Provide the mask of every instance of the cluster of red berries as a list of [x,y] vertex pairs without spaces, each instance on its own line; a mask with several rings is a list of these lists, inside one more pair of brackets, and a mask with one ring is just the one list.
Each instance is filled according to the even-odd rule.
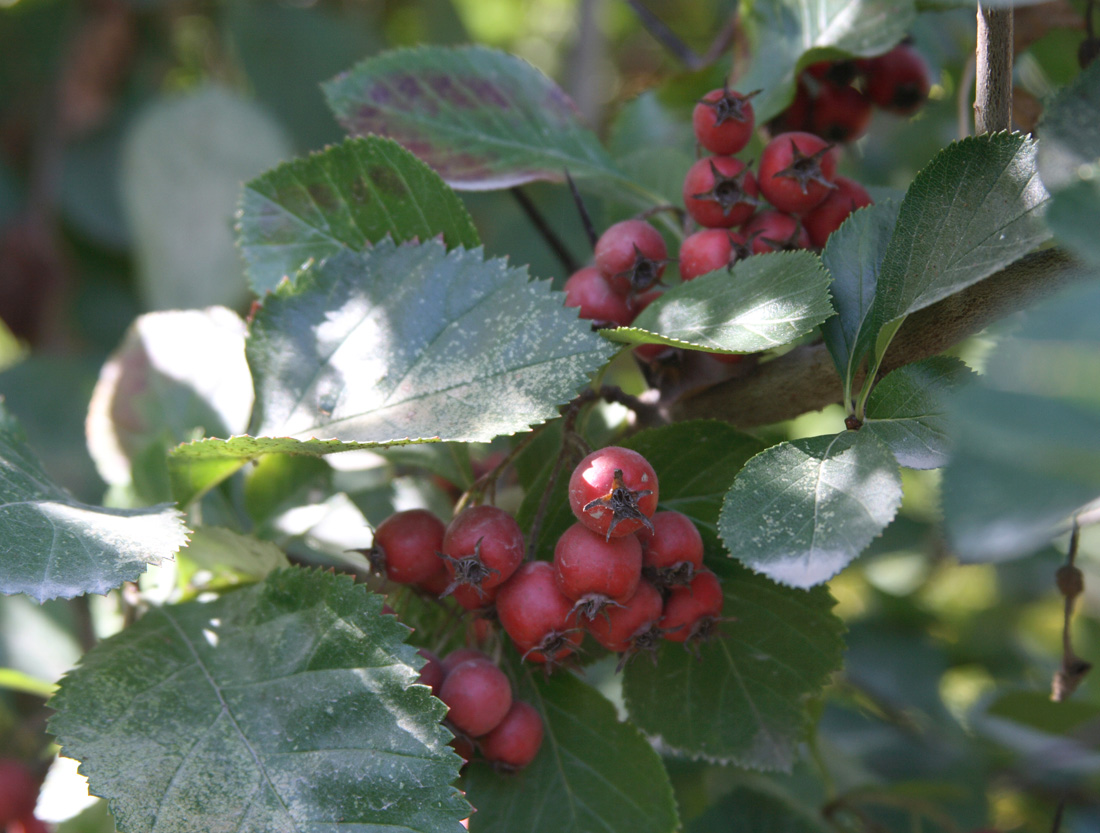
[[799,76],[795,97],[788,109],[772,124],[779,129],[811,132],[831,142],[851,142],[862,136],[867,130],[875,107],[900,115],[913,115],[927,99],[931,85],[930,71],[923,57],[911,44],[903,42],[885,54],[865,59],[818,62],[807,67]]
[[537,710],[526,702],[515,699],[508,678],[486,654],[475,649],[465,648],[451,652],[443,661],[427,650],[418,651],[427,660],[421,670],[419,682],[431,687],[433,694],[448,706],[447,723],[455,737],[451,744],[460,756],[468,762],[478,753],[500,770],[513,771],[526,767],[536,756],[543,738],[543,724]]
[[39,782],[23,762],[12,759],[0,759],[0,830],[4,833],[46,833],[46,825],[34,816],[34,812],[39,791]]
[[485,504],[463,510],[447,526],[424,509],[392,514],[376,529],[374,545],[367,552],[374,568],[392,580],[443,596],[452,595],[461,606],[484,617],[495,617],[526,660],[551,666],[559,664],[578,648],[586,631],[606,649],[624,654],[623,661],[642,649],[655,651],[660,639],[689,643],[708,638],[720,617],[723,599],[717,578],[703,567],[703,541],[690,519],[678,512],[657,512],[658,486],[656,473],[642,454],[620,447],[608,447],[589,454],[575,469],[569,483],[569,502],[578,521],[558,539],[553,562],[524,562],[524,540],[516,520],[505,511]]

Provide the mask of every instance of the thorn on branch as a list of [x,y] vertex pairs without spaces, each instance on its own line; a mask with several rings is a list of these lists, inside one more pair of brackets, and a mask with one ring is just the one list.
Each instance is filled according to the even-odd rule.
[[565,173],[565,177],[568,184],[585,232],[589,240],[591,248],[594,250],[599,238],[590,215],[578,190],[574,181],[566,168]]

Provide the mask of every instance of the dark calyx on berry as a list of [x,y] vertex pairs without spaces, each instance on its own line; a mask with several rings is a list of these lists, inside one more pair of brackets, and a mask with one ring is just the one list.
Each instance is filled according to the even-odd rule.
[[624,277],[629,283],[631,293],[642,293],[658,283],[667,260],[655,260],[647,257],[635,243],[633,247],[635,255],[635,260],[630,268],[618,274],[614,277]]
[[652,531],[652,521],[638,508],[638,499],[653,494],[653,490],[633,490],[626,486],[623,480],[623,473],[621,469],[614,469],[612,489],[606,494],[590,501],[584,505],[582,511],[586,513],[597,507],[604,507],[611,511],[613,517],[605,538],[609,540],[615,527],[624,520],[639,520]]
[[792,161],[788,166],[776,172],[772,177],[784,177],[794,179],[798,184],[803,194],[807,194],[807,189],[810,182],[817,182],[830,190],[837,186],[827,178],[823,172],[821,166],[821,159],[832,150],[832,145],[828,145],[809,155],[803,154],[793,139],[790,141]]
[[745,105],[749,100],[759,94],[762,90],[758,90],[742,95],[731,93],[728,86],[724,86],[721,96],[714,100],[710,100],[706,98],[700,99],[697,103],[714,111],[714,125],[718,126],[729,120],[740,122],[746,121]]
[[745,189],[745,178],[751,175],[751,167],[746,167],[736,175],[729,176],[718,170],[714,163],[710,161],[710,168],[712,172],[714,184],[710,190],[705,192],[692,194],[692,198],[700,200],[710,200],[716,202],[721,206],[723,214],[728,216],[734,206],[741,205],[755,206],[759,204],[759,200]]
[[442,597],[452,594],[456,588],[462,585],[469,585],[477,590],[479,596],[485,596],[485,591],[481,588],[482,583],[492,575],[500,576],[502,572],[484,564],[480,552],[483,538],[479,538],[475,545],[474,552],[467,556],[456,558],[444,553],[439,553],[454,569],[454,577],[443,592]]

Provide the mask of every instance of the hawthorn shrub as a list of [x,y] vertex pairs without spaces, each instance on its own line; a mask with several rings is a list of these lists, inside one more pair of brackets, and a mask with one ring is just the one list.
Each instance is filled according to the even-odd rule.
[[[884,164],[959,78],[939,78],[908,34],[933,15],[912,2],[763,0],[747,8],[732,72],[728,55],[624,104],[604,143],[556,82],[516,55],[482,46],[396,48],[371,55],[321,85],[344,139],[268,167],[243,185],[234,229],[252,299],[244,317],[225,306],[144,313],[102,367],[87,417],[88,448],[110,490],[102,506],[78,500],[48,474],[11,409],[0,408],[0,592],[44,603],[110,593],[124,615],[53,687],[12,667],[0,669],[4,700],[0,736],[20,741],[3,771],[7,831],[39,828],[30,807],[52,753],[75,760],[112,815],[95,829],[201,831],[593,831],[1047,830],[1066,819],[1096,829],[1100,698],[1086,676],[1100,633],[1088,604],[1088,532],[1100,488],[1100,65],[1085,67],[1045,101],[1038,128],[949,139],[905,182]],[[507,189],[528,214],[561,260],[551,281],[514,256],[500,210],[470,215],[466,192]],[[972,615],[985,591],[1004,596],[995,618]],[[1022,614],[1043,618],[1041,641],[1018,637]],[[966,339],[992,323],[995,346],[984,354]],[[40,729],[46,693],[52,750]]]

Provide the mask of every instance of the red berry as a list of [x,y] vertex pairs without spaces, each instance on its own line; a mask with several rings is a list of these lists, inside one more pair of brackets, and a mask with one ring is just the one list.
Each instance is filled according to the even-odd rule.
[[746,246],[746,240],[742,234],[724,229],[704,229],[686,238],[681,245],[679,259],[680,277],[686,281],[691,280],[700,275],[723,269],[729,270],[735,262],[751,254],[751,249]]
[[[429,595],[436,597],[440,597],[444,595],[450,584],[450,579],[445,568],[429,577],[427,580],[416,583],[417,587]],[[444,559],[440,558],[441,566]]]
[[420,649],[416,652],[426,660],[419,673],[418,683],[431,687],[433,695],[438,697],[440,687],[447,673],[442,663],[436,655],[425,649]]
[[833,187],[832,181],[835,177],[836,159],[830,145],[818,136],[803,132],[788,132],[775,137],[766,147],[761,156],[758,178],[759,191],[778,210],[798,214],[805,213],[824,200]]
[[484,611],[492,607],[501,585],[493,586],[488,588],[480,587],[470,584],[459,584],[452,590],[451,594],[461,607],[470,612]]
[[486,654],[479,650],[471,648],[460,648],[451,652],[441,661],[441,665],[444,672],[444,676],[460,664],[473,659],[480,659],[491,662],[491,658]]
[[742,161],[726,156],[714,156],[701,158],[693,164],[686,174],[682,191],[685,207],[696,222],[710,228],[729,228],[744,222],[753,212],[758,203],[757,196],[759,192],[756,180],[751,172]]
[[810,238],[802,224],[797,217],[778,211],[763,211],[754,216],[742,229],[743,234],[752,241],[753,254],[809,248]]
[[376,571],[383,573],[392,581],[404,584],[415,584],[427,581],[445,568],[439,556],[445,528],[444,523],[429,511],[422,509],[414,509],[395,513],[387,518],[376,528],[373,543],[369,550],[364,551]]
[[832,84],[842,86],[851,84],[860,72],[855,60],[840,60],[838,61],[824,61],[811,64],[805,68],[804,73],[821,82],[826,81]]
[[868,128],[873,110],[871,102],[863,93],[851,86],[841,86],[824,79],[821,84],[814,105],[810,131],[831,142],[851,142],[862,136]]
[[524,768],[534,760],[541,745],[544,733],[542,720],[537,710],[525,701],[514,700],[511,708],[499,725],[479,741],[479,747],[483,756],[501,768],[512,771]]
[[730,155],[740,152],[750,141],[754,127],[754,114],[750,99],[760,91],[744,95],[725,88],[710,91],[697,103],[693,111],[692,120],[695,136],[700,145],[715,154]]
[[476,738],[486,734],[498,725],[510,709],[512,702],[512,692],[510,683],[506,675],[490,661],[481,659],[471,659],[456,666],[447,675],[441,687],[439,697],[449,708],[447,719],[460,731],[471,737]]
[[601,235],[595,246],[595,258],[596,266],[608,280],[614,290],[622,295],[643,292],[657,283],[663,273],[667,256],[667,249],[664,239],[654,227],[641,220],[630,219],[614,224]]
[[653,468],[641,454],[626,448],[610,446],[591,453],[580,462],[571,475],[569,483],[569,501],[574,515],[591,530],[608,538],[625,536],[650,523],[649,519],[656,510],[658,499],[658,482]]
[[690,585],[674,587],[665,602],[664,613],[659,625],[663,630],[665,639],[676,642],[693,642],[705,640],[714,633],[724,602],[720,584],[713,573],[704,570],[696,573]]
[[813,97],[806,83],[800,79],[797,84],[794,98],[791,103],[771,124],[774,133],[779,133],[786,131],[809,131],[812,125]]
[[39,791],[38,782],[26,765],[20,761],[12,759],[0,759],[0,825],[33,815]]
[[566,296],[565,307],[580,307],[579,317],[593,321],[593,327],[608,326],[626,326],[634,318],[636,311],[625,296],[615,291],[606,277],[594,265],[581,269],[573,274],[564,285]]
[[836,189],[819,205],[803,218],[803,223],[812,244],[817,247],[823,247],[831,233],[837,229],[852,212],[873,202],[867,191],[858,183],[846,177],[838,176],[835,181]]
[[513,517],[505,511],[490,505],[481,505],[464,510],[447,526],[442,544],[445,567],[451,580],[445,594],[462,585],[469,585],[484,592],[503,583],[513,574],[523,560],[525,548],[522,531]]
[[653,531],[640,530],[638,534],[643,553],[643,570],[660,586],[682,585],[689,584],[696,572],[703,567],[704,546],[700,533],[689,517],[677,511],[661,511],[652,517]]
[[563,533],[555,546],[554,561],[557,585],[563,594],[575,602],[582,618],[592,619],[610,603],[626,603],[634,594],[641,576],[642,562],[641,546],[636,536],[605,538],[595,533],[582,523],[577,522]]
[[599,644],[611,652],[634,654],[641,650],[655,651],[660,637],[660,632],[656,627],[662,616],[663,600],[659,591],[649,581],[641,580],[633,597],[622,606],[609,606],[601,614],[587,623],[586,627]]
[[903,115],[909,115],[917,111],[927,98],[931,84],[929,68],[920,53],[913,46],[902,43],[883,55],[866,60],[861,64],[866,77],[865,94],[874,104],[884,109]]
[[538,662],[550,661],[556,663],[568,656],[582,640],[583,635],[578,628],[573,611],[573,602],[562,593],[556,584],[554,566],[544,561],[524,563],[511,579],[502,587],[497,600],[497,613],[502,627],[525,658]]

